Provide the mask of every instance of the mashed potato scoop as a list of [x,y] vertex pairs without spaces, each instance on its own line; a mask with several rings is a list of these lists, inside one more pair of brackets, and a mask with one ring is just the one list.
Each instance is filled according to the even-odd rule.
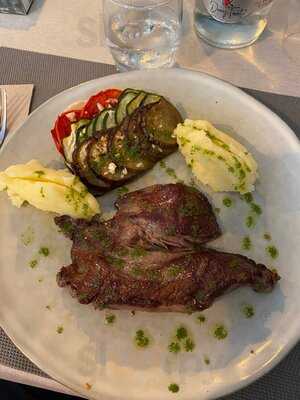
[[203,183],[208,185],[215,191],[236,191],[242,194],[253,191],[255,182],[258,176],[257,168],[257,164],[253,157],[244,146],[227,134],[215,128],[210,122],[201,120],[192,120],[186,119],[183,124],[179,124],[174,132],[181,152],[185,158],[188,165],[192,170],[193,174]]
[[12,165],[0,174],[0,191],[6,190],[7,193],[13,204],[17,207],[21,207],[24,201],[39,209],[46,211],[55,212],[59,214],[66,214],[76,218],[90,218],[95,214],[100,212],[100,207],[96,199],[90,194],[85,186],[80,182],[79,178],[70,173],[68,170],[57,170],[46,168],[37,160],[32,160],[26,164]]

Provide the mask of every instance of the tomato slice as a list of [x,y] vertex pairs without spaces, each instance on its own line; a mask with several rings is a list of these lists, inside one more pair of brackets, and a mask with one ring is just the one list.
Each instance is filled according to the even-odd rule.
[[[64,138],[68,136],[71,132],[71,122],[67,116],[66,117],[66,113],[62,113],[57,119],[55,125],[51,132],[53,139],[58,150],[62,155],[63,153],[62,142]],[[71,112],[72,111],[68,111],[67,114]]]
[[[68,110],[59,115],[51,132],[54,141],[57,149],[62,155],[64,155],[62,143],[64,138],[70,135],[71,131],[71,124],[78,121],[83,118],[90,119],[96,116],[99,112],[99,108],[98,103],[101,107],[106,108],[110,106],[114,106],[118,101],[118,98],[123,91],[116,89],[107,89],[109,90],[102,91],[95,95],[90,97],[82,109]],[[70,121],[67,115],[72,113],[74,114],[74,121]]]
[[90,97],[89,99],[82,110],[81,117],[82,118],[92,118],[96,116],[99,112],[99,108],[98,104],[104,108],[106,108],[109,106],[113,106],[116,104],[119,97],[122,92],[121,90],[117,89],[107,89],[109,90],[101,91],[95,95]]

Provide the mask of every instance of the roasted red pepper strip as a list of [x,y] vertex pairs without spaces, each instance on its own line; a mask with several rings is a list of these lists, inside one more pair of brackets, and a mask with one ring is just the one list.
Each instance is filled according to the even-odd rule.
[[[53,138],[56,146],[58,150],[61,154],[63,154],[62,143],[63,139],[68,136],[71,132],[71,122],[64,112],[57,119],[54,127],[51,132]],[[66,112],[69,113],[70,111]]]
[[117,102],[118,98],[122,92],[121,90],[115,89],[107,89],[109,90],[101,91],[95,95],[90,97],[90,98],[87,102],[82,110],[81,117],[82,118],[92,118],[98,114],[99,113],[99,109],[98,104],[102,106],[103,108],[107,108],[110,105],[115,105]]
[[[91,119],[99,113],[98,103],[104,108],[115,105],[122,91],[117,89],[107,89],[109,90],[102,91],[95,95],[90,97],[82,109],[78,110],[68,110],[59,115],[51,132],[54,141],[57,149],[64,156],[62,143],[64,138],[70,135],[71,131],[71,123],[76,122],[82,118]],[[72,113],[76,114],[75,115],[74,121],[70,121],[67,115]]]

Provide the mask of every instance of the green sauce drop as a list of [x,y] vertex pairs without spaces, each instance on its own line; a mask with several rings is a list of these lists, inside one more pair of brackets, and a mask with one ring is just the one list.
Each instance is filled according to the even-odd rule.
[[252,244],[251,240],[249,236],[245,236],[242,241],[242,248],[243,250],[247,250],[247,251],[251,249],[252,245]]
[[138,247],[133,248],[130,252],[131,257],[136,258],[142,257],[146,255],[147,255],[147,251],[141,247],[136,246]]
[[245,193],[242,197],[242,199],[246,201],[246,203],[252,203],[253,199],[253,197],[251,193],[249,192],[250,193]]
[[255,214],[260,215],[262,214],[262,210],[260,206],[259,205],[255,203],[251,203],[250,208],[251,206],[251,209]]
[[179,274],[180,276],[180,273],[184,270],[182,266],[175,265],[171,265],[168,269],[167,272],[168,276],[172,277],[170,278],[176,278]]
[[125,261],[123,259],[114,257],[112,256],[107,256],[107,260],[116,268],[120,270],[124,268],[125,264]]
[[30,268],[34,269],[35,268],[37,267],[38,263],[38,262],[35,258],[33,261],[32,259],[29,263]]
[[231,198],[227,197],[226,196],[223,200],[223,204],[224,206],[229,208],[230,207],[232,206],[233,202]]
[[24,246],[28,246],[31,245],[34,240],[34,232],[33,228],[29,227],[21,234],[21,240]]
[[170,352],[176,354],[180,352],[181,348],[180,344],[177,342],[171,342],[168,346],[169,353]]
[[107,315],[105,318],[105,321],[107,325],[110,325],[114,323],[116,319],[116,316],[113,314],[109,314],[111,315]]
[[186,352],[191,352],[193,351],[195,347],[195,343],[194,342],[191,338],[187,338],[184,344],[184,348]]
[[173,179],[179,182],[181,182],[183,181],[179,180],[177,175],[176,174],[175,170],[172,168],[168,167],[164,161],[160,161],[160,163],[159,164],[162,169],[164,169],[167,174]]
[[41,247],[39,250],[39,254],[45,256],[45,257],[49,256],[50,253],[49,248],[45,247]]
[[187,144],[190,143],[190,140],[182,136],[181,136],[177,138],[179,139],[179,140],[182,147],[183,147]]
[[210,363],[210,359],[206,356],[204,356],[204,363],[207,365],[211,364]]
[[228,267],[234,269],[239,267],[240,266],[240,262],[236,259],[231,260],[228,264]]
[[169,167],[166,168],[166,173],[172,178],[176,180],[178,180],[178,178],[175,172],[175,170]]
[[269,233],[265,233],[263,236],[264,239],[268,241],[271,241],[272,238],[270,234]]
[[38,171],[34,171],[34,175],[35,174],[39,177],[37,178],[41,178],[44,174],[45,176],[45,172],[41,170],[36,170]]
[[58,334],[62,334],[64,330],[63,325],[62,327],[61,325],[57,327],[56,331]]
[[120,197],[129,192],[129,190],[126,186],[122,186],[124,187],[119,187],[121,188],[117,189],[117,193],[119,197]]
[[278,257],[279,253],[278,249],[273,245],[272,246],[268,246],[266,249],[267,252],[272,259],[276,259]]
[[228,332],[224,325],[220,324],[216,326],[213,333],[215,338],[219,340],[223,340],[228,336]]
[[45,198],[44,189],[42,186],[40,189],[40,193],[42,198]]
[[253,216],[251,215],[250,215],[246,217],[246,219],[245,223],[248,228],[253,228],[255,225],[255,220]]
[[187,330],[184,326],[180,326],[176,331],[174,339],[169,345],[168,347],[169,351],[176,354],[181,351],[182,346],[183,348],[186,352],[191,352],[193,351],[195,347],[195,343],[194,342],[190,336]]
[[173,393],[178,393],[180,389],[178,385],[179,384],[173,383],[168,386],[168,390]]
[[206,317],[202,314],[201,314],[197,316],[197,321],[201,324],[205,322],[206,321]]
[[176,336],[178,340],[180,340],[184,339],[188,337],[188,333],[186,328],[182,326],[178,328],[176,332]]
[[255,311],[253,306],[249,304],[247,304],[242,307],[242,312],[247,319],[249,319],[253,317],[255,315]]
[[136,345],[141,348],[145,348],[149,346],[150,342],[150,340],[145,334],[143,330],[138,330],[136,333],[134,340]]

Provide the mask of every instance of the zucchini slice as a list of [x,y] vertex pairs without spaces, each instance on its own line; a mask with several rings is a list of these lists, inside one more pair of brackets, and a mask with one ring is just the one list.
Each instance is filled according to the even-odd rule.
[[81,119],[73,125],[75,125],[75,128],[76,132],[79,128],[89,125],[89,123],[92,121],[88,119]]
[[107,117],[104,122],[105,122],[104,127],[104,129],[108,129],[112,128],[116,126],[116,110],[114,109],[107,109]]
[[95,131],[95,127],[96,119],[94,119],[96,118],[92,119],[88,126],[86,128],[86,133],[87,137],[92,137]]
[[85,179],[89,184],[101,189],[105,190],[110,188],[109,184],[98,177],[91,169],[88,163],[88,149],[95,139],[89,138],[82,143],[78,146],[73,154],[73,164],[76,170],[80,177]]
[[96,118],[95,128],[95,132],[99,132],[105,129],[105,124],[104,124],[107,117],[107,109],[105,109],[101,111],[101,112]]
[[116,124],[119,125],[127,115],[127,105],[136,97],[137,97],[139,92],[134,90],[128,89],[126,89],[122,94],[119,99],[118,105],[116,111]]
[[147,95],[148,94],[142,91],[140,93],[127,104],[126,111],[127,115],[131,115],[142,103],[145,98],[146,98]]
[[88,138],[87,129],[87,127],[85,126],[81,126],[76,132],[76,145],[78,145],[80,144]]
[[146,97],[144,99],[141,104],[141,106],[145,106],[151,104],[159,102],[161,98],[161,96],[155,94],[149,93],[148,93]]
[[181,116],[175,107],[162,97],[158,103],[150,104],[143,109],[143,126],[145,130],[155,143],[156,143],[163,147],[167,147],[169,146],[176,147],[177,145],[176,139],[173,135],[174,130],[178,124],[182,122],[182,118]]

